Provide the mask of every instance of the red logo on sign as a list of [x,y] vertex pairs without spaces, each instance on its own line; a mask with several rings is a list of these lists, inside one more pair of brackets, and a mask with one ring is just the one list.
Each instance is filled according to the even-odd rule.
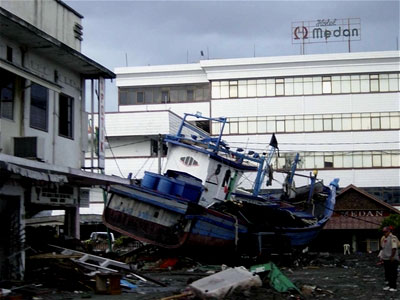
[[302,39],[307,39],[308,37],[308,29],[306,27],[302,26],[303,27],[297,26],[294,31],[294,39],[297,40],[301,38],[298,35],[299,33],[302,34]]

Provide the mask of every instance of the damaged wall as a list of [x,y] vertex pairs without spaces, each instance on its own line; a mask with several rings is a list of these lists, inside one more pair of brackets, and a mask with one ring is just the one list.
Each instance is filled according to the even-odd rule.
[[9,182],[9,185],[4,185],[0,190],[0,274],[0,278],[4,279],[5,278],[17,280],[23,279],[25,267],[25,254],[24,250],[25,246],[25,228],[24,217],[25,213],[24,202],[24,189],[13,182]]

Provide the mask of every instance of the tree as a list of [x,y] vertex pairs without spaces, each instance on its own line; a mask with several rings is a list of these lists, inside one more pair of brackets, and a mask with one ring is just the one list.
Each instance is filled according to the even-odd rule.
[[391,226],[393,227],[393,231],[396,236],[399,236],[400,232],[400,215],[398,214],[391,214],[383,220],[381,225],[380,228],[381,229],[386,226]]

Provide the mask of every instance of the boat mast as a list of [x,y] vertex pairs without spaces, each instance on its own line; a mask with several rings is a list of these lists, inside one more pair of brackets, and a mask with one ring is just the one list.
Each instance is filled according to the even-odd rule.
[[274,133],[273,134],[270,141],[269,146],[269,152],[266,158],[262,157],[258,168],[257,175],[255,182],[255,185],[253,191],[253,195],[258,197],[261,187],[263,180],[264,182],[265,174],[269,172],[271,162],[273,157],[275,153],[278,148],[278,143]]

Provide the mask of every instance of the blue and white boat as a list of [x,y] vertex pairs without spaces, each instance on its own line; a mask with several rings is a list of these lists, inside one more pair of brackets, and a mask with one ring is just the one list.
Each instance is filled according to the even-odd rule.
[[[314,239],[332,215],[338,186],[338,179],[333,180],[329,187],[317,182],[315,176],[311,176],[309,186],[297,189],[297,194],[290,189],[297,161],[293,162],[293,167],[287,176],[286,186],[281,193],[260,195],[262,183],[271,177],[271,161],[277,150],[277,142],[273,134],[268,151],[261,154],[250,151],[244,153],[243,149],[232,150],[222,139],[226,118],[204,118],[199,115],[185,114],[177,134],[164,137],[168,147],[167,161],[164,175],[147,172],[137,184],[111,186],[108,192],[110,196],[103,214],[104,224],[111,229],[141,241],[167,248],[193,247],[198,250],[204,248],[235,249],[239,251],[269,251],[269,245],[274,244],[284,245],[288,247],[305,247]],[[220,123],[220,131],[218,137],[212,137],[188,122],[188,116]],[[238,189],[238,181],[248,172],[256,172],[255,184],[251,192]]]

